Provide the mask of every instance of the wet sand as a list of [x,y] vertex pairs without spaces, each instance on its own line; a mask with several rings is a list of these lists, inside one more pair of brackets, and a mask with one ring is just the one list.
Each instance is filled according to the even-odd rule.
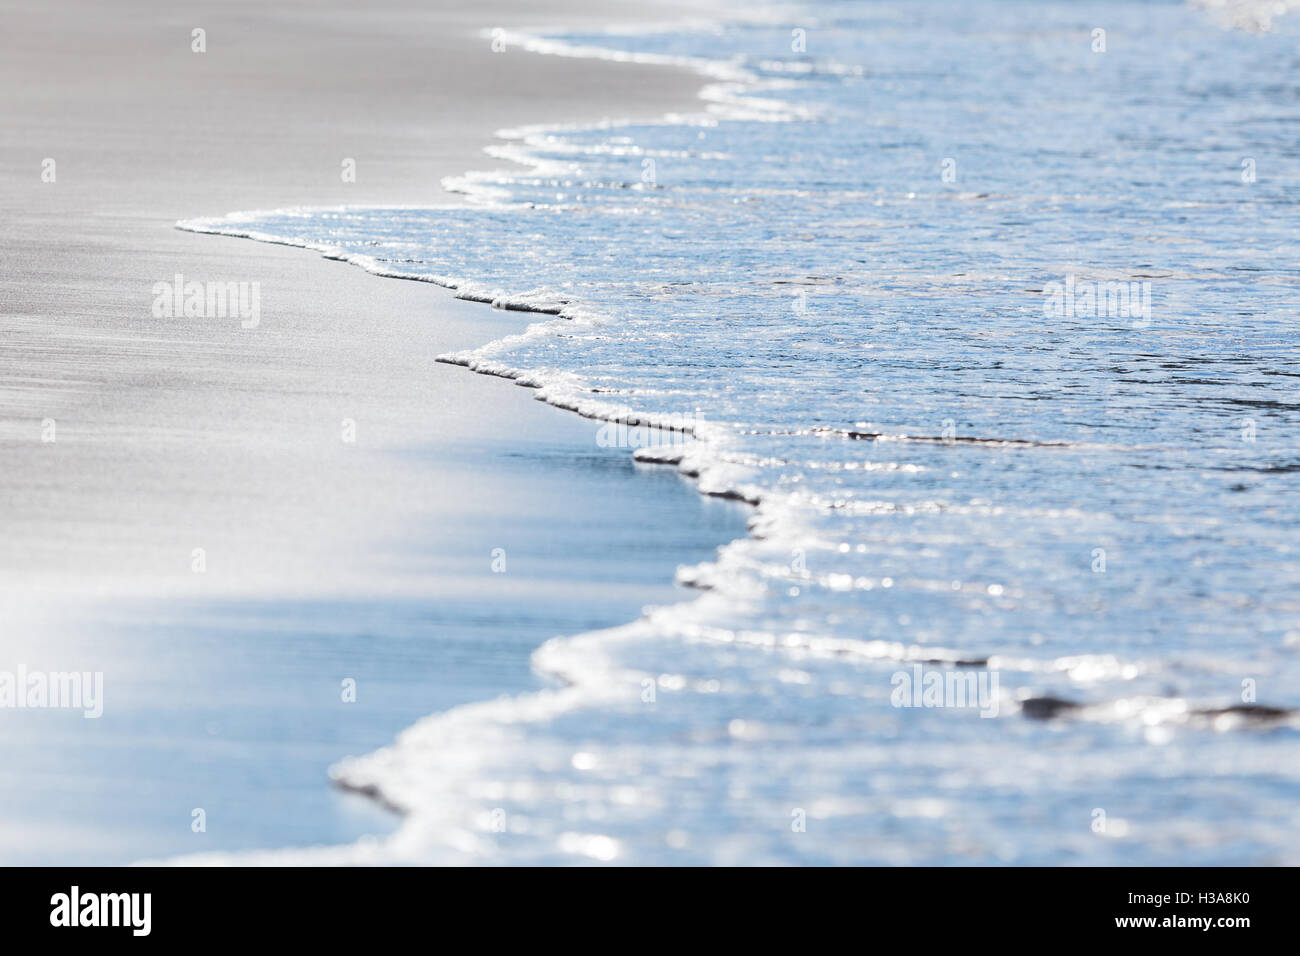
[[[533,401],[529,390],[434,362],[434,356],[522,329],[527,318],[457,301],[436,286],[377,278],[305,251],[176,231],[177,219],[272,206],[452,202],[440,178],[496,162],[481,155],[495,129],[526,123],[653,115],[692,103],[698,80],[667,69],[493,52],[478,29],[584,21],[580,3],[486,3],[465,14],[414,2],[196,5],[148,3],[4,5],[0,63],[0,250],[0,450],[0,669],[104,671],[105,709],[98,721],[61,711],[0,711],[0,861],[115,863],[175,853],[334,842],[389,825],[377,807],[328,788],[325,767],[343,755],[375,749],[422,714],[532,686],[527,653],[548,636],[627,621],[643,604],[676,599],[672,571],[743,531],[743,510],[703,499],[672,471],[633,465],[626,450],[598,448],[595,425]],[[178,274],[197,281],[258,283],[261,321],[247,329],[235,318],[154,318],[154,286]],[[655,19],[664,9],[639,3],[601,10],[602,21]],[[191,52],[193,28],[205,29],[206,53]],[[342,703],[340,686],[355,679],[357,702]],[[195,808],[206,809],[206,831],[191,829]],[[355,183],[340,174],[355,159]]]

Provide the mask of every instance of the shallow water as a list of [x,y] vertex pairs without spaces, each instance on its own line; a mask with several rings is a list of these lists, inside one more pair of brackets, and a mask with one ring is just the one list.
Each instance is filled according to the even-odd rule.
[[[755,501],[754,534],[680,576],[703,595],[620,629],[550,642],[533,659],[562,688],[428,717],[386,751],[339,766],[336,775],[411,811],[396,837],[364,852],[386,860],[980,863],[1240,863],[1300,861],[1300,741],[1292,718],[1212,713],[1243,704],[1300,708],[1300,508],[1296,331],[1300,16],[1276,19],[1271,34],[1231,28],[1211,11],[1183,5],[817,3],[725,25],[619,35],[509,38],[547,54],[626,56],[695,65],[709,84],[700,113],[655,124],[513,131],[494,152],[529,166],[456,180],[477,202],[467,208],[286,210],[191,222],[185,227],[307,245],[381,273],[439,281],[466,297],[557,313],[523,335],[447,359],[536,384],[548,400],[595,416],[671,423],[695,438],[667,444],[636,426],[608,436],[648,458],[678,460],[706,491]],[[931,673],[972,675],[982,707],[941,695],[936,706],[894,691]],[[1020,705],[1044,697],[1088,706]]]
[[[285,594],[271,580],[258,596],[75,600],[66,594],[31,618],[6,615],[7,660],[0,681],[21,661],[29,672],[101,672],[103,719],[86,719],[79,710],[7,709],[0,751],[0,860],[9,865],[116,865],[185,855],[341,843],[392,831],[399,819],[379,803],[331,786],[326,769],[344,755],[368,752],[428,712],[539,688],[529,654],[550,636],[626,621],[649,603],[668,604],[689,595],[672,583],[672,560],[707,558],[720,541],[744,532],[745,508],[732,502],[699,499],[676,473],[594,445],[595,426],[523,400],[526,431],[487,432],[471,440],[443,440],[402,450],[420,467],[429,494],[457,501],[457,514],[408,501],[406,533],[390,542],[388,565],[420,577],[424,587]],[[629,511],[675,516],[652,535],[621,521]],[[375,559],[360,555],[358,581],[380,569]],[[203,810],[203,829],[195,829],[194,810]]]

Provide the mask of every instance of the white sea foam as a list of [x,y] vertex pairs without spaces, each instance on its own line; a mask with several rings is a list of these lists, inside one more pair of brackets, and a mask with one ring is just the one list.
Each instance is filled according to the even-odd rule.
[[1276,19],[1300,8],[1300,3],[1295,0],[1192,0],[1196,5],[1202,7],[1221,21],[1235,28],[1251,32],[1264,33],[1274,30]]

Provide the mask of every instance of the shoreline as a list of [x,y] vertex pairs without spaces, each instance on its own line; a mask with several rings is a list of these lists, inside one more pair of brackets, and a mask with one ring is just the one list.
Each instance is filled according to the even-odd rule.
[[[301,847],[382,832],[386,810],[358,807],[331,785],[324,770],[344,755],[369,753],[430,712],[539,686],[528,659],[544,639],[632,620],[645,603],[682,600],[671,570],[744,532],[744,519],[724,504],[711,507],[677,475],[632,461],[628,449],[599,449],[585,424],[479,375],[441,374],[433,356],[519,331],[520,313],[485,309],[263,244],[196,236],[172,228],[178,214],[251,207],[262,197],[305,205],[402,203],[443,196],[440,179],[469,169],[494,130],[537,118],[539,94],[557,122],[619,102],[655,116],[696,91],[696,79],[663,70],[489,52],[460,15],[398,2],[360,15],[342,3],[286,12],[229,10],[208,18],[208,59],[190,58],[186,11],[163,14],[165,30],[131,34],[131,16],[86,5],[14,14],[14,34],[42,38],[0,67],[20,78],[35,62],[55,76],[44,96],[62,107],[52,127],[40,103],[0,101],[10,129],[0,162],[23,175],[0,186],[0,204],[11,222],[0,319],[15,345],[0,361],[0,439],[11,462],[0,507],[9,533],[0,551],[10,655],[35,667],[103,671],[106,713],[89,728],[33,711],[5,737],[9,790],[0,854],[8,862],[121,862],[202,852]],[[150,318],[151,285],[178,273],[201,280],[261,282],[262,324],[251,331],[236,321]],[[312,59],[343,66],[343,76],[308,82],[266,105],[261,70],[271,76],[287,48],[308,77]],[[669,519],[615,533],[616,560],[593,544],[587,513],[613,518],[629,506]],[[426,75],[431,59],[443,73],[480,77],[472,120]],[[340,156],[357,151],[358,129],[369,153],[355,184],[341,184],[319,145],[337,139]],[[83,39],[92,36],[108,61],[142,65],[90,81],[74,67]],[[473,14],[474,28],[540,14],[505,2]],[[98,795],[89,807],[49,790],[71,777]],[[238,74],[210,70],[238,38],[243,44]],[[57,182],[41,184],[32,152],[58,157]],[[307,118],[308,134],[275,135],[283,111]],[[338,678],[356,676],[360,701],[339,711]],[[505,541],[510,572],[494,575],[487,554]],[[57,442],[41,444],[32,430],[45,418],[57,421]],[[339,420],[356,421],[358,441],[339,442]],[[248,143],[237,164],[219,143]],[[191,830],[191,811],[206,810],[207,830]],[[426,107],[395,109],[406,89]],[[201,541],[207,566],[196,575],[191,556]],[[555,22],[578,20],[566,4],[555,4]],[[336,62],[337,50],[361,50],[359,62]]]

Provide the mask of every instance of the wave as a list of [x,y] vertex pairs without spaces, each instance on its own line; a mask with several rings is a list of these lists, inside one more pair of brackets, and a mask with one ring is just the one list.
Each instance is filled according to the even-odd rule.
[[[1049,5],[1027,23],[1018,6],[983,2],[962,13],[918,4],[904,21],[873,4],[786,8],[777,16],[612,35],[504,34],[503,42],[539,53],[691,67],[702,76],[703,109],[653,122],[506,130],[492,157],[523,166],[449,179],[469,207],[285,209],[182,222],[180,228],[303,246],[382,275],[433,282],[463,298],[547,316],[520,335],[438,359],[535,388],[539,399],[597,420],[676,431],[689,440],[634,451],[694,478],[701,491],[752,503],[751,534],[678,576],[700,596],[620,628],[548,641],[533,658],[554,688],[427,717],[384,750],[336,765],[335,782],[402,809],[405,823],[390,840],[253,858],[253,862],[1114,863],[1294,861],[1300,839],[1290,807],[1296,793],[1295,677],[1295,483],[1274,467],[1293,452],[1255,434],[1294,435],[1295,409],[1277,398],[1293,375],[1294,280],[1270,251],[1287,249],[1284,184],[1293,165],[1266,111],[1241,126],[1234,107],[1275,82],[1257,65],[1288,54],[1258,37],[1221,38],[1182,7],[1114,8],[1112,35],[1149,39],[1099,65],[1068,5]],[[1148,315],[1099,313],[1095,299],[1047,319],[1042,290],[1077,274],[1095,282],[1159,282],[1159,308]],[[1194,106],[1210,130],[1230,122],[1281,170],[1243,197],[1235,157],[1189,137],[1180,111]],[[1271,468],[1269,485],[1226,477],[1214,464]],[[1068,102],[1082,137],[1052,125]],[[1175,787],[1185,812],[1167,814],[1165,787]],[[1163,156],[1163,182],[1142,171]],[[1163,54],[1183,50],[1190,74]],[[1229,174],[1207,174],[1207,151]],[[1155,124],[1134,139],[1135,116]]]

